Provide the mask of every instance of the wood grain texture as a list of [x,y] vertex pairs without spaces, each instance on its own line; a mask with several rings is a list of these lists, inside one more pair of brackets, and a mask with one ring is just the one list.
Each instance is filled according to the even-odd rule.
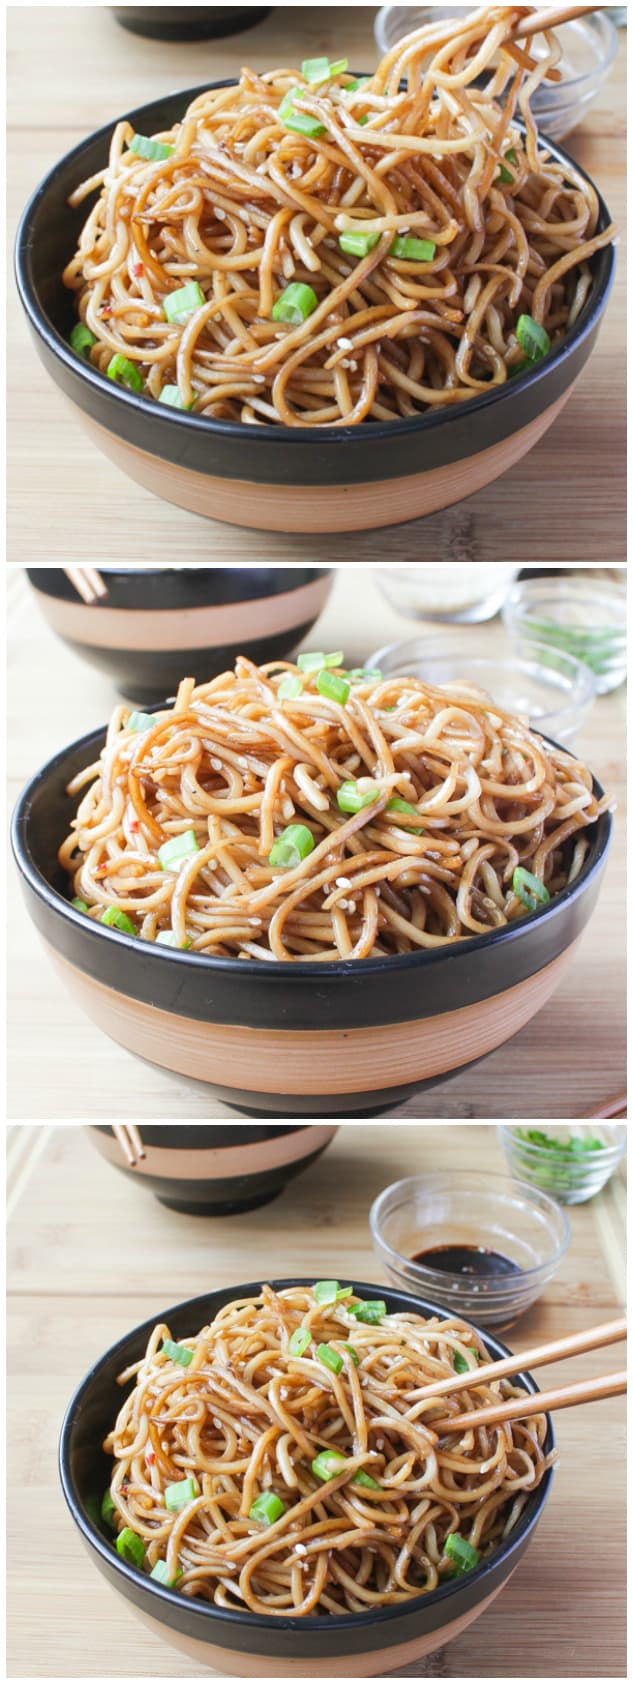
[[[596,912],[579,945],[573,963],[548,1005],[506,1046],[493,1053],[477,1067],[411,1099],[401,1110],[404,1117],[581,1117],[596,1109],[603,1099],[625,1087],[624,852],[625,794],[624,689],[597,700],[575,745],[618,801],[615,836]],[[88,1112],[94,1120],[210,1119],[231,1116],[227,1108],[178,1076],[149,1066],[106,1038],[83,1014],[55,978],[53,967],[30,924],[17,888],[9,897],[10,955],[9,1116],[13,1119],[82,1118]],[[20,569],[9,569],[9,717],[8,750],[11,806],[28,777],[59,748],[106,721],[116,698],[108,680],[54,638]],[[417,628],[383,602],[371,570],[340,570],[326,609],[307,639],[311,648],[344,648],[349,665],[360,664],[384,642],[413,636]],[[504,629],[497,621],[477,627],[426,628],[426,633],[467,652],[494,653],[506,646]]]
[[[103,1162],[83,1131],[70,1127],[21,1126],[9,1129],[9,1549],[9,1677],[98,1677],[105,1668],[111,1678],[211,1676],[204,1667],[169,1649],[98,1576],[67,1515],[57,1480],[56,1449],[61,1418],[74,1387],[93,1361],[130,1327],[189,1295],[263,1276],[336,1273],[342,1278],[386,1281],[372,1250],[366,1214],[373,1199],[388,1182],[408,1174],[460,1166],[502,1172],[505,1164],[494,1127],[393,1124],[345,1124],[324,1156],[267,1208],[239,1217],[206,1220],[168,1212],[136,1184]],[[561,1459],[545,1514],[524,1559],[496,1604],[450,1646],[396,1676],[475,1678],[590,1678],[625,1676],[624,1495],[625,1409],[620,1399],[562,1413],[555,1423]],[[571,1210],[573,1244],[544,1297],[505,1337],[514,1350],[533,1346],[621,1314],[624,1293],[625,1187],[622,1169],[595,1201]],[[570,1363],[547,1368],[548,1385],[583,1376],[607,1372],[610,1352],[594,1351]]]
[[[9,12],[9,217],[13,229],[28,197],[46,171],[74,144],[96,127],[168,90],[234,74],[245,61],[260,68],[344,49],[355,68],[374,66],[373,7],[289,7],[286,3],[249,33],[223,41],[179,45],[154,42],[123,34],[106,7],[10,7]],[[477,560],[506,560],[510,547],[520,562],[625,561],[625,275],[622,247],[616,285],[597,347],[569,403],[545,438],[501,479],[450,510],[354,539],[354,560],[436,560],[438,556]],[[97,564],[119,559],[167,561],[184,552],[194,562],[252,560],[251,533],[185,512],[131,483],[96,448],[37,360],[17,298],[9,292],[9,556],[12,561],[66,563],[70,551]],[[592,109],[565,144],[598,184],[622,229],[625,216],[625,42],[623,37],[615,69]],[[322,537],[271,534],[257,538],[260,562],[323,561]],[[350,560],[349,537],[327,537],[328,562]],[[38,500],[33,499],[33,461],[38,463]]]

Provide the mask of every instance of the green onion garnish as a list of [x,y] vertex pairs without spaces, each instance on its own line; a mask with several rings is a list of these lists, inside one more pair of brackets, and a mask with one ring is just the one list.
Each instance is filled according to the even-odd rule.
[[196,401],[195,397],[189,402],[185,402],[177,385],[169,384],[162,388],[158,400],[161,403],[174,407],[189,411],[193,408]]
[[302,672],[309,673],[325,668],[336,668],[342,665],[344,658],[344,651],[338,650],[329,654],[321,652],[307,652],[299,654],[297,658],[297,665]]
[[173,154],[174,147],[136,133],[130,143],[129,149],[146,160],[155,161],[165,159]]
[[113,356],[107,368],[107,376],[116,383],[127,387],[135,391],[140,391],[143,387],[143,378],[136,364],[120,353]]
[[406,236],[397,236],[393,241],[389,249],[389,255],[404,260],[429,262],[434,257],[437,249],[434,241]]
[[367,682],[375,680],[382,680],[383,674],[380,669],[361,668],[349,669],[346,675],[350,682]]
[[155,944],[163,945],[171,948],[175,948],[181,950],[188,950],[192,945],[192,940],[187,936],[182,944],[173,930],[165,930],[160,932],[156,935]]
[[321,1305],[335,1304],[339,1288],[339,1282],[334,1280],[325,1280],[316,1282],[313,1290],[316,1301]]
[[167,295],[163,302],[164,315],[168,321],[178,324],[184,323],[193,312],[205,303],[205,297],[198,282],[194,281],[188,283],[183,287]]
[[374,1479],[372,1475],[361,1469],[353,1477],[352,1483],[364,1486],[370,1489],[379,1490],[381,1489],[379,1482]]
[[315,845],[314,836],[307,826],[300,824],[292,824],[286,828],[276,840],[269,855],[269,864],[273,867],[286,869],[292,869],[299,865],[313,850]]
[[571,1156],[605,1149],[604,1143],[597,1137],[584,1137],[576,1136],[564,1141],[547,1135],[543,1130],[528,1130],[517,1128],[516,1135],[530,1145],[546,1150],[555,1155],[561,1154]]
[[517,338],[522,348],[531,362],[538,361],[551,350],[551,341],[549,335],[543,326],[535,321],[530,315],[524,314],[519,317],[517,325]]
[[172,837],[158,849],[158,859],[162,870],[177,871],[182,861],[199,850],[199,846],[193,828]]
[[344,1348],[350,1353],[353,1362],[356,1367],[360,1366],[360,1360],[357,1350],[350,1344],[345,1342]]
[[512,885],[514,892],[528,910],[533,911],[540,905],[546,905],[550,900],[550,893],[542,880],[521,866],[517,866],[513,872]]
[[138,1568],[142,1566],[145,1557],[146,1547],[144,1542],[140,1535],[127,1526],[121,1531],[116,1540],[116,1550],[124,1560]]
[[[461,1353],[457,1351],[454,1354],[454,1371],[459,1374],[468,1372],[472,1372],[471,1368]],[[478,1362],[479,1358],[476,1349],[472,1347],[467,1347]]]
[[101,918],[101,924],[110,927],[115,927],[127,934],[136,935],[137,933],[135,925],[126,913],[114,906],[109,906]]
[[183,1480],[170,1485],[166,1488],[164,1496],[165,1506],[171,1511],[178,1511],[199,1494],[197,1482],[192,1475]]
[[167,1564],[165,1560],[160,1559],[150,1573],[149,1577],[169,1588],[173,1588],[179,1579],[183,1576],[181,1568],[177,1570],[175,1578],[170,1578]]
[[79,897],[76,897],[72,899],[71,905],[84,913],[89,914],[90,909],[87,903]]
[[343,706],[347,703],[351,686],[348,681],[342,677],[330,672],[324,668],[318,673],[316,683],[317,689],[321,695],[338,703]]
[[84,322],[78,322],[72,329],[69,342],[72,349],[86,360],[90,360],[90,352],[93,345],[97,343],[96,337]]
[[366,1301],[350,1308],[350,1312],[358,1321],[372,1325],[380,1323],[387,1313],[386,1301]]
[[287,673],[278,686],[277,695],[279,699],[295,699],[302,694],[304,687],[303,682],[300,678]]
[[286,1506],[280,1498],[272,1492],[263,1492],[254,1500],[249,1512],[249,1519],[268,1524],[272,1524],[284,1514]]
[[364,257],[377,245],[381,237],[379,232],[364,232],[360,231],[349,231],[342,233],[339,237],[339,246],[343,252],[353,256]]
[[322,1343],[317,1346],[316,1356],[319,1360],[332,1371],[338,1375],[344,1367],[344,1360],[339,1353],[335,1351],[329,1343]]
[[[500,164],[500,172],[496,179],[496,183],[504,182],[502,183],[514,184],[514,176],[512,172],[506,168],[504,164]],[[512,165],[516,165],[517,161],[516,151],[512,148],[504,154],[505,159]]]
[[285,128],[312,138],[318,137],[326,132],[325,126],[316,118],[310,114],[295,110],[294,102],[295,98],[301,98],[304,91],[299,86],[286,94],[278,109],[278,115]]
[[388,802],[387,811],[395,811],[410,814],[419,818],[420,815],[416,806],[399,797],[394,797]]
[[112,1530],[116,1530],[116,1519],[117,1511],[112,1497],[111,1490],[108,1488],[104,1493],[100,1507],[100,1515],[102,1519]]
[[362,78],[356,78],[348,82],[344,90],[345,93],[361,91],[370,84],[372,77],[364,77]]
[[290,1355],[297,1357],[303,1356],[311,1342],[312,1336],[308,1328],[301,1327],[296,1329],[290,1338],[288,1350]]
[[331,79],[347,70],[349,61],[345,58],[331,64],[326,57],[304,60],[301,67],[304,78],[311,84],[323,82]]
[[130,716],[127,722],[126,729],[135,732],[144,732],[149,730],[159,723],[158,716],[142,712],[134,711]]
[[381,793],[377,787],[369,791],[359,791],[356,780],[344,780],[337,792],[337,804],[343,813],[354,814],[375,803]]
[[339,1451],[321,1451],[311,1463],[312,1471],[320,1481],[327,1482],[341,1472],[346,1459]]
[[184,1367],[188,1367],[193,1359],[194,1351],[180,1344],[170,1340],[164,1340],[161,1349],[167,1356]]
[[316,308],[318,304],[318,298],[312,287],[308,284],[297,282],[291,282],[276,300],[272,309],[272,316],[274,320],[288,323],[294,325],[298,325],[307,320]]
[[469,1571],[476,1567],[480,1559],[480,1552],[458,1533],[450,1533],[447,1537],[444,1548],[445,1555],[454,1563],[460,1573]]

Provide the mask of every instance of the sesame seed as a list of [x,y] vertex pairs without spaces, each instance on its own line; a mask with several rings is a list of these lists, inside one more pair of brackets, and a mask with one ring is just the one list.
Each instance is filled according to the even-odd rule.
[[353,341],[346,337],[341,337],[337,339],[337,346],[343,350],[353,350]]

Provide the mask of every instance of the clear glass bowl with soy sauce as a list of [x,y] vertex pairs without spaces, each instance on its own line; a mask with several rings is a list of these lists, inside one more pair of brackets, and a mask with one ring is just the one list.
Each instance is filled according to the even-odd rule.
[[571,1226],[565,1211],[549,1195],[507,1177],[468,1170],[413,1175],[388,1187],[375,1200],[369,1216],[375,1251],[395,1284],[436,1303],[438,1307],[491,1328],[509,1327],[538,1299],[558,1269],[571,1240]]

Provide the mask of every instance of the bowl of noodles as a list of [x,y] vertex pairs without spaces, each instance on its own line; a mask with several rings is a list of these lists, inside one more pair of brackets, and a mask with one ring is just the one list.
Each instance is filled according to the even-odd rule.
[[140,1056],[208,1086],[231,1106],[278,1116],[335,1116],[380,1111],[484,1056],[516,1033],[551,998],[595,905],[613,828],[609,799],[584,764],[525,725],[468,683],[432,688],[416,678],[345,667],[341,650],[255,667],[245,657],[206,685],[183,679],[174,701],[151,715],[121,705],[103,728],[64,749],[29,781],[15,811],[12,839],[28,910],[66,987],[105,1032]]
[[557,37],[548,30],[538,62],[513,34],[524,22],[524,8],[505,6],[418,30],[387,53],[371,77],[351,73],[346,60],[307,59],[299,70],[243,71],[240,80],[170,95],[131,112],[76,146],[43,181],[24,212],[16,246],[18,287],[40,357],[102,450],[144,487],[195,512],[245,526],[288,531],[340,531],[383,526],[421,516],[467,497],[515,464],[556,419],[591,353],[612,284],[615,228],[595,186],[568,156],[538,134],[529,103],[536,88],[559,75]]
[[[125,1336],[94,1364],[67,1409],[60,1444],[61,1481],[72,1518],[97,1568],[159,1637],[217,1672],[262,1677],[381,1676],[431,1654],[467,1628],[499,1595],[529,1544],[549,1495],[555,1453],[550,1417],[536,1413],[478,1430],[476,1440],[460,1425],[460,1413],[538,1392],[531,1375],[485,1381],[484,1366],[509,1354],[496,1338],[436,1306],[381,1286],[292,1279],[225,1288],[176,1306]],[[432,1402],[432,1381],[466,1375],[463,1386]]]

